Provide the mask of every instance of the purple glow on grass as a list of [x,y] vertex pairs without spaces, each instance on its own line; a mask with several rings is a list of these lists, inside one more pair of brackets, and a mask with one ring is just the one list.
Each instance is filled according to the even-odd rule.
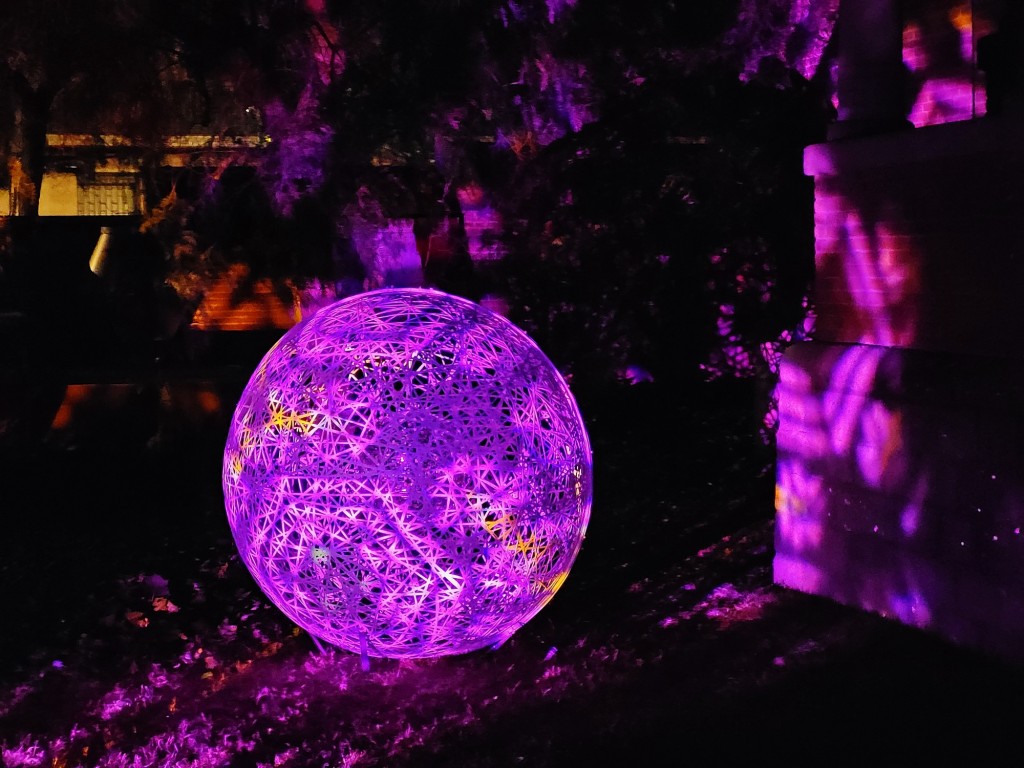
[[26,735],[18,745],[12,748],[4,748],[0,753],[2,764],[11,768],[25,768],[41,766],[47,762],[48,750]]
[[307,632],[347,650],[385,657],[423,657],[467,652],[503,642],[544,607],[565,579],[585,537],[591,503],[591,453],[583,421],[564,379],[533,342],[506,319],[466,300],[432,290],[388,289],[356,295],[324,308],[286,333],[259,365],[239,401],[225,448],[223,482],[229,523],[243,561],[272,602]]

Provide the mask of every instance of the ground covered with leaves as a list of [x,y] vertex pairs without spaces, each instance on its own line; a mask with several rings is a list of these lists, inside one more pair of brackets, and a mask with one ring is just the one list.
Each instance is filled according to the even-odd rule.
[[517,766],[751,764],[781,759],[812,764],[923,759],[958,753],[992,765],[1018,744],[1024,701],[1023,671],[886,620],[772,585],[774,452],[759,436],[754,393],[744,383],[681,389],[646,382],[580,399],[594,446],[595,500],[589,536],[564,587],[549,605],[499,649],[421,661],[373,660],[364,670],[357,655],[320,650],[264,598],[237,557],[224,517],[219,477],[225,423],[167,445],[146,440],[146,419],[121,419],[121,432],[78,434],[71,440],[4,447],[0,463],[0,549],[0,763],[4,766]]

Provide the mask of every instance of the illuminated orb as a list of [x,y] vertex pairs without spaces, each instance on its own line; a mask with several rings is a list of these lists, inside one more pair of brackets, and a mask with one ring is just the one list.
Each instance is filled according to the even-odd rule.
[[532,340],[504,317],[464,299],[425,289],[383,289],[355,295],[327,306],[287,332],[265,356],[242,393],[231,424],[224,455],[223,484],[228,521],[242,559],[271,602],[312,635],[347,650],[379,657],[421,657],[464,653],[503,642],[545,606],[564,581],[580,549],[591,512],[592,454],[580,412],[563,378]]

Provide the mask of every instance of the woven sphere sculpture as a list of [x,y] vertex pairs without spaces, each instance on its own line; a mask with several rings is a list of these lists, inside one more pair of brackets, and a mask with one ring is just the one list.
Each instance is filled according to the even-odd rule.
[[287,332],[263,359],[240,397],[225,446],[222,484],[229,524],[240,555],[262,590],[284,614],[315,637],[347,650],[377,657],[423,657],[462,653],[502,643],[548,603],[565,579],[581,547],[589,519],[592,490],[591,449],[580,412],[562,376],[528,336],[502,316],[462,298],[427,289],[382,289],[352,296],[325,307]]

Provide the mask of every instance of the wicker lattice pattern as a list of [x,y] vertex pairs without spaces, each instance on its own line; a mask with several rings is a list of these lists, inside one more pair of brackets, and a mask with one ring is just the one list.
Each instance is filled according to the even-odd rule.
[[315,636],[345,649],[386,657],[417,657],[468,652],[504,641],[545,606],[563,582],[580,549],[590,515],[592,482],[590,445],[578,408],[562,377],[529,337],[501,316],[461,298],[423,289],[387,289],[358,294],[326,307],[286,333],[259,365],[238,402],[224,452],[223,484],[229,524],[244,562],[268,597],[291,619]]

